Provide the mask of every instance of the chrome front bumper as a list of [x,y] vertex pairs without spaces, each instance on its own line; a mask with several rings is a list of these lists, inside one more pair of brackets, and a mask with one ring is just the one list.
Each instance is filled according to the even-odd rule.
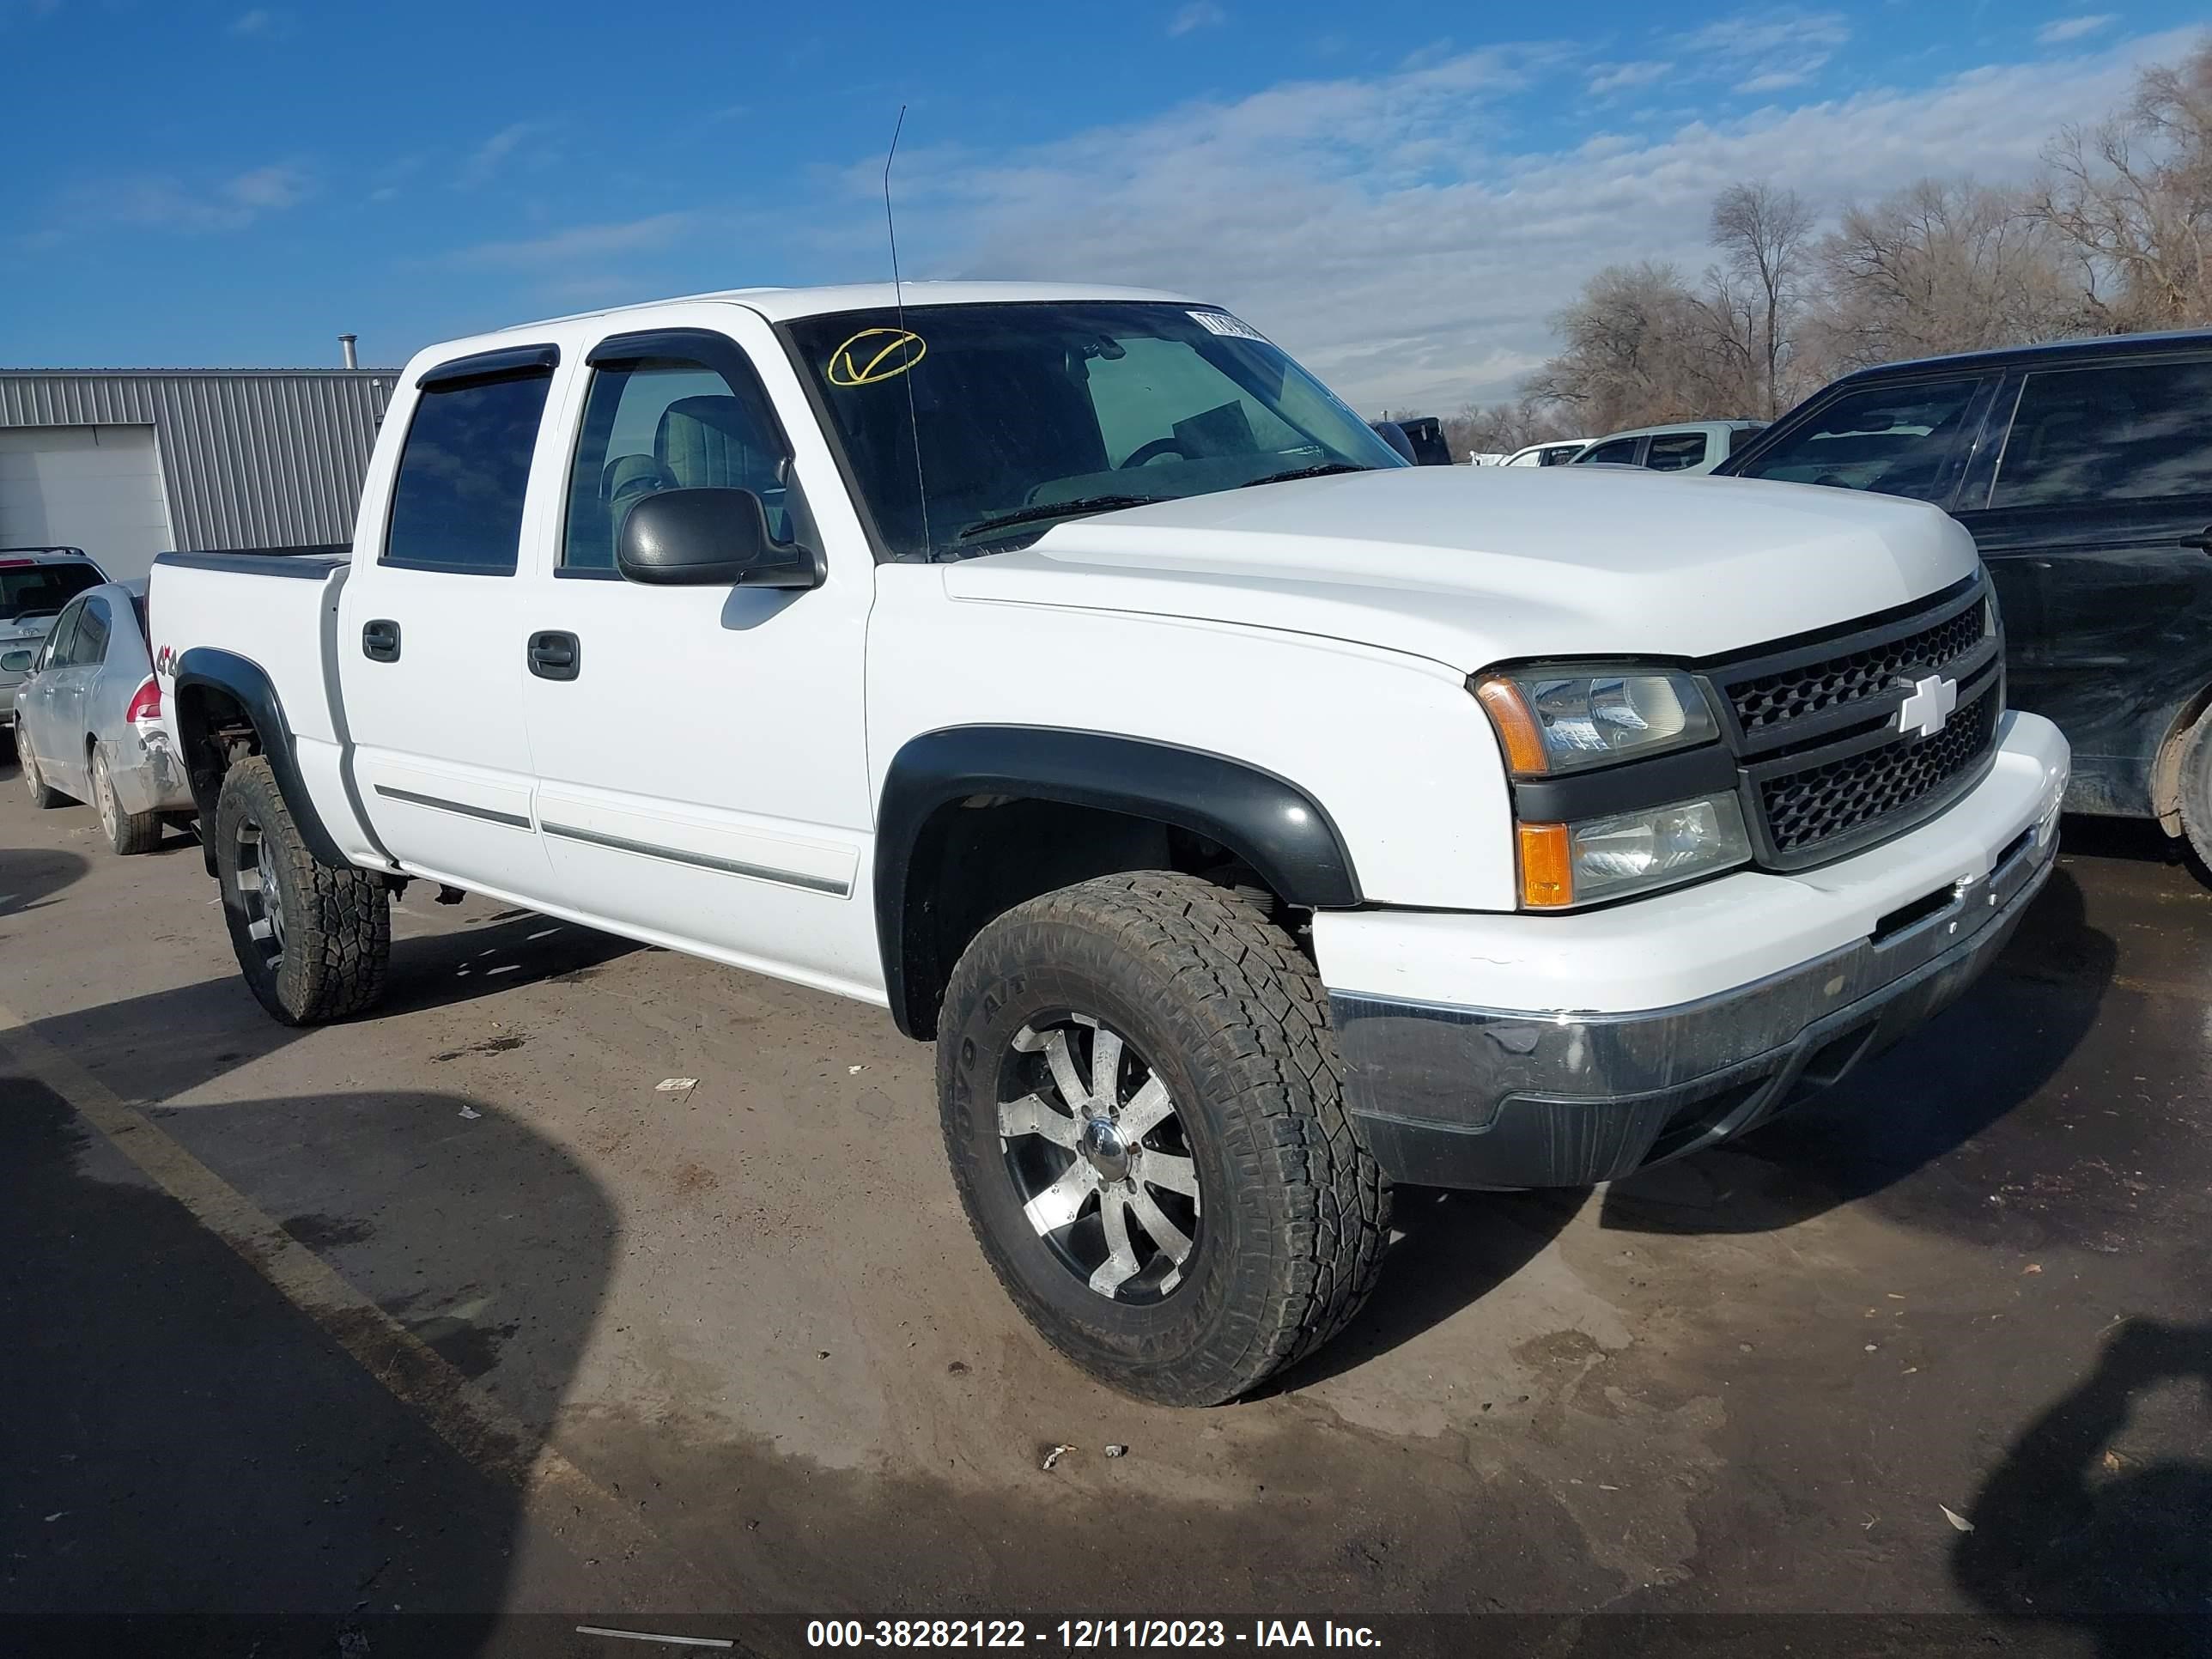
[[1984,875],[1931,895],[1887,928],[1794,969],[1698,1001],[1640,1013],[1538,1015],[1332,993],[1331,1006],[1350,1108],[1383,1169],[1396,1181],[1444,1187],[1508,1188],[1590,1184],[1713,1144],[1829,1085],[1954,1001],[2000,952],[2054,866],[2057,824],[2031,824]]

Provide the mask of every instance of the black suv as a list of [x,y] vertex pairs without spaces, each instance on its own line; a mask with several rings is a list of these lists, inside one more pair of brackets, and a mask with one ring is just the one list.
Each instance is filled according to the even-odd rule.
[[2099,338],[1888,365],[1843,377],[1791,411],[1717,469],[1723,475],[1877,490],[1941,505],[1972,531],[1996,583],[2008,636],[2008,702],[2053,719],[2074,747],[2069,811],[2157,818],[2212,862],[2212,332]]

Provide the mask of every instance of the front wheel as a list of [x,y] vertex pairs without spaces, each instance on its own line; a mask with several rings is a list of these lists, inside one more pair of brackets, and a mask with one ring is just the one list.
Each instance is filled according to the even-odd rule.
[[43,811],[65,805],[70,798],[48,785],[43,776],[30,744],[19,727],[16,732],[15,745],[22,779],[33,806]]
[[223,776],[216,816],[214,848],[220,893],[236,957],[249,987],[267,1012],[284,1024],[306,1025],[342,1018],[368,1008],[381,994],[390,949],[389,900],[380,878],[351,866],[334,866],[317,861],[301,836],[266,760],[258,756],[239,761]]
[[957,1184],[978,1242],[1011,1297],[1048,1340],[1092,1376],[1135,1397],[1168,1405],[1207,1405],[1232,1400],[1324,1343],[1351,1319],[1373,1285],[1388,1237],[1389,1188],[1343,1110],[1322,988],[1293,942],[1241,899],[1194,878],[1150,872],[1098,878],[1024,903],[987,926],[959,961],[945,997],[938,1043],[945,1133]]

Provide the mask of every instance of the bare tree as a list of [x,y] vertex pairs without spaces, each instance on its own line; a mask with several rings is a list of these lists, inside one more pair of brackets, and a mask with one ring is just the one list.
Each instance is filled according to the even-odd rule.
[[1846,205],[1837,227],[1814,250],[1823,292],[1806,342],[1819,367],[1829,373],[1901,358],[1996,347],[2078,332],[2084,323],[2080,284],[2069,272],[2057,240],[2023,194],[1964,182],[1927,179],[1868,205]]
[[1741,309],[1737,284],[1753,300],[1752,326],[1759,348],[1759,383],[1765,416],[1772,419],[1784,407],[1783,370],[1805,282],[1810,272],[1809,242],[1815,221],[1811,208],[1794,191],[1761,181],[1729,185],[1715,201],[1710,219],[1709,239],[1723,255],[1722,272],[1709,274],[1708,289],[1733,302],[1728,336],[1733,340]]
[[2212,322],[2212,39],[2178,66],[2155,66],[2143,72],[2127,106],[2094,127],[2065,127],[2045,152],[2051,174],[2034,200],[2034,211],[2083,258],[2098,286],[2094,306],[2106,325],[2124,330]]
[[1574,420],[1588,434],[1673,420],[1738,415],[1756,404],[1756,306],[1725,274],[1714,270],[1698,290],[1688,288],[1673,266],[1649,263],[1607,268],[1592,276],[1579,297],[1553,319],[1563,348],[1523,385],[1524,394]]

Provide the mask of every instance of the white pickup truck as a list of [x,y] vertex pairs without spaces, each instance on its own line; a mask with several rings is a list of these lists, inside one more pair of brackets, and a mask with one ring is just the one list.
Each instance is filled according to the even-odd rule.
[[1386,1252],[1390,1183],[1499,1188],[1593,1183],[1735,1136],[1836,1079],[1956,997],[1996,952],[2051,867],[2069,751],[2048,721],[2004,708],[2001,626],[1968,534],[1932,507],[1841,491],[1580,469],[1416,469],[1247,323],[1217,307],[1150,292],[978,283],[726,293],[545,322],[427,349],[410,363],[375,447],[349,556],[165,555],[152,578],[157,656],[242,972],[271,1014],[298,1024],[360,1013],[385,983],[390,893],[418,878],[885,1006],[905,1033],[936,1041],[944,1137],[975,1233],[1014,1301],[1079,1365],[1139,1397],[1187,1404],[1229,1400],[1328,1339],[1360,1306]]

